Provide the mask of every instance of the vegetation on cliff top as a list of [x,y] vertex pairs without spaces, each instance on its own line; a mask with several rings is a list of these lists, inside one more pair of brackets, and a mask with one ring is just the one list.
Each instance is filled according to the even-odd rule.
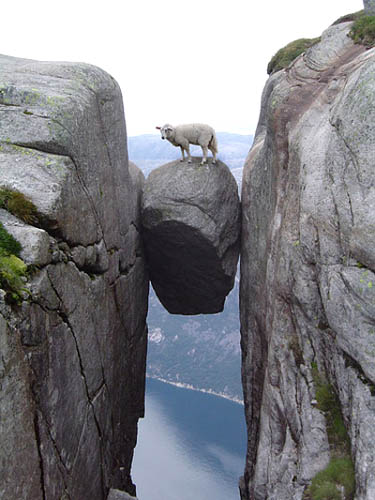
[[270,75],[287,67],[288,67],[291,62],[313,45],[314,45],[320,41],[320,37],[316,37],[318,38],[308,39],[304,38],[296,40],[288,44],[284,47],[279,50],[272,58],[267,67],[267,73]]
[[332,25],[336,25],[341,23],[354,21],[359,17],[364,14],[364,10],[362,10],[342,16],[335,21]]
[[[353,25],[349,33],[349,35],[353,40],[356,43],[364,45],[369,48],[375,46],[375,16],[366,15],[364,11],[362,10],[341,17],[334,22],[333,25],[353,21]],[[287,67],[301,54],[320,41],[320,37],[309,39],[304,38],[293,41],[278,51],[272,58],[267,67],[267,73],[270,75]]]
[[375,16],[366,15],[362,10],[357,16],[349,33],[349,36],[353,39],[354,43],[363,45],[370,48],[375,46]]
[[370,15],[366,14],[364,10],[361,10],[341,17],[334,22],[333,25],[339,24],[345,22],[354,22],[348,35],[353,39],[354,43],[363,45],[370,48],[375,46],[375,16]]

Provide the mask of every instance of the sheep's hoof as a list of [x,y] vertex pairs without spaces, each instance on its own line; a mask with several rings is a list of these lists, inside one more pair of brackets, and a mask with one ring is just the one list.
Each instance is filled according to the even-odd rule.
[[190,159],[189,158],[188,163],[192,163],[192,160]]

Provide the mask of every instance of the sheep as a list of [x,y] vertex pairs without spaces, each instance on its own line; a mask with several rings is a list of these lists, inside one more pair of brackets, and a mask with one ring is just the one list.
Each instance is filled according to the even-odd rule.
[[182,157],[181,161],[185,160],[184,152],[187,151],[188,163],[192,162],[189,148],[189,144],[192,144],[201,146],[203,154],[201,165],[205,164],[207,161],[208,148],[212,152],[213,158],[212,163],[216,164],[216,155],[218,151],[217,139],[213,128],[204,124],[191,124],[174,126],[167,124],[162,127],[156,127],[161,133],[162,140],[166,139],[175,146],[180,146]]

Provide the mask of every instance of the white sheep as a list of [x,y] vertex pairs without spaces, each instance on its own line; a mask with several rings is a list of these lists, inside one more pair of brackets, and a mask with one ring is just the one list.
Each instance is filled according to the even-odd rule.
[[156,127],[161,133],[162,139],[166,139],[175,146],[180,146],[182,157],[181,161],[185,160],[184,152],[187,151],[188,163],[192,162],[189,148],[189,144],[192,144],[201,146],[203,152],[203,156],[201,164],[205,164],[207,161],[208,148],[212,153],[213,159],[212,163],[216,163],[216,155],[218,151],[217,139],[213,128],[204,124],[191,124],[174,126],[167,124],[162,127]]

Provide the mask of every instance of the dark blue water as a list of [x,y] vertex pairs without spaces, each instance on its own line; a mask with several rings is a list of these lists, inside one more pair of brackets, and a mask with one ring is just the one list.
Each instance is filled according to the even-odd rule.
[[246,448],[246,436],[243,406],[213,395],[176,387],[153,379],[147,379],[146,406],[146,416],[139,424],[138,444],[135,451],[132,476],[137,486],[137,495],[140,500],[239,500],[238,479],[244,468]]

